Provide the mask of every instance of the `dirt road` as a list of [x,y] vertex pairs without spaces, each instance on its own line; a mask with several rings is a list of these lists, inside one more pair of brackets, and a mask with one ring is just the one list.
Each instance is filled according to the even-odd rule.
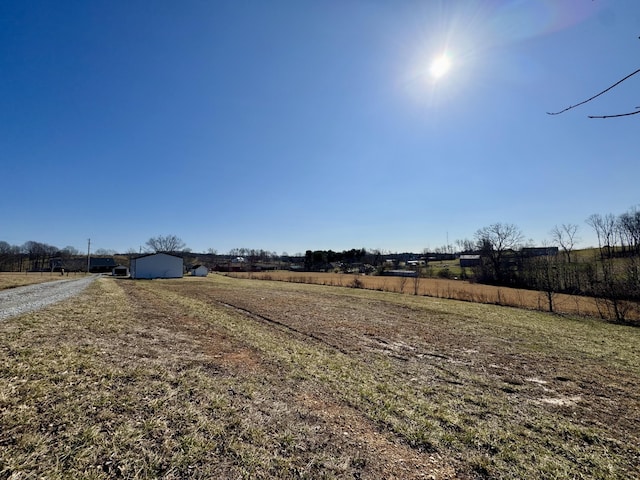
[[0,321],[18,315],[43,308],[47,306],[67,299],[79,293],[98,277],[93,275],[76,280],[62,280],[31,285],[0,291]]

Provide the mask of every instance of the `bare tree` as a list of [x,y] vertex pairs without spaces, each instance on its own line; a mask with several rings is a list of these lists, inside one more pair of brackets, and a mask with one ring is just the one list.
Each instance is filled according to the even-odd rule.
[[454,243],[458,246],[458,250],[461,252],[471,252],[475,250],[476,246],[476,245],[472,240],[468,239],[457,239]]
[[184,251],[186,246],[184,242],[178,237],[174,235],[168,235],[164,236],[160,235],[160,236],[150,238],[145,244],[150,251],[157,253],[161,252],[168,253],[175,253]]
[[[525,263],[525,273],[530,274],[529,283],[536,287],[540,292],[544,293],[547,303],[549,313],[554,311],[555,298],[560,288],[560,276],[558,254],[550,251],[546,255],[538,256],[529,259]],[[543,246],[547,246],[546,241]]]
[[25,254],[27,254],[30,264],[30,268],[33,270],[42,270],[46,267],[48,259],[56,253],[57,248],[40,242],[32,241],[27,241],[22,245],[22,249]]
[[12,246],[8,242],[4,241],[0,241],[0,271],[9,270],[9,266],[11,262],[13,253]]
[[505,224],[499,222],[480,229],[476,232],[475,236],[478,248],[481,252],[489,261],[496,279],[500,283],[505,280],[504,261],[507,252],[516,248],[522,243],[524,236],[518,227],[512,224]]
[[21,246],[15,245],[11,245],[5,241],[0,241],[0,271],[21,271],[25,255]]
[[602,250],[603,224],[603,220],[601,214],[592,214],[584,221],[593,228],[596,234],[598,242],[598,248]]
[[577,235],[578,225],[574,224],[563,224],[559,227],[556,225],[551,231],[552,238],[563,250],[567,260],[567,263],[571,263],[571,254],[575,246],[580,240]]
[[94,254],[100,256],[112,256],[116,254],[116,251],[111,249],[99,248],[94,251]]
[[78,249],[73,246],[66,246],[60,251],[62,255],[70,256],[79,255],[80,253]]
[[618,227],[621,233],[625,238],[632,254],[636,255],[640,254],[640,211],[637,207],[633,207],[627,212],[625,212],[618,217]]
[[588,272],[588,285],[591,292],[595,297],[603,318],[613,318],[619,321],[626,321],[631,311],[637,307],[637,302],[640,295],[640,270],[637,257],[632,254],[627,258],[618,260],[616,253],[617,242],[631,239],[625,225],[625,221],[633,221],[634,215],[633,211],[617,217],[612,214],[603,215],[593,214],[586,221],[595,231],[598,238],[600,253],[600,261],[594,261]]
[[616,227],[617,223],[616,218],[613,214],[599,215],[601,214],[592,214],[586,219],[586,223],[591,226],[594,230],[598,239],[598,244],[602,258],[604,258],[604,252],[607,251],[607,257],[611,258],[612,257],[615,244],[616,232]]

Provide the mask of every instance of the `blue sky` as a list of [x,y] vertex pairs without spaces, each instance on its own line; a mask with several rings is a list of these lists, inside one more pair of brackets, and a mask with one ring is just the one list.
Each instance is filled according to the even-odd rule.
[[[89,237],[93,247],[123,251],[140,248],[151,236],[176,234],[194,251],[248,247],[292,254],[310,249],[377,248],[392,251],[420,251],[472,236],[477,229],[496,222],[515,223],[534,244],[543,242],[555,224],[579,223],[583,246],[596,243],[584,220],[592,213],[621,213],[639,204],[638,117],[595,121],[586,115],[628,112],[638,106],[638,78],[632,78],[596,101],[554,117],[546,115],[591,96],[639,67],[640,4],[637,0],[387,1],[51,1],[5,0],[0,5],[0,238],[16,246],[30,240],[84,249]],[[433,60],[444,52],[452,62],[448,72],[436,80],[429,71]]]

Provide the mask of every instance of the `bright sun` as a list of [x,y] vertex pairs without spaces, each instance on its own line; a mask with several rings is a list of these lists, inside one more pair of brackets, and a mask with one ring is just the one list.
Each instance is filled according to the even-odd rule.
[[432,77],[437,80],[441,78],[448,73],[451,67],[451,59],[445,54],[443,54],[433,60],[430,67],[430,73]]

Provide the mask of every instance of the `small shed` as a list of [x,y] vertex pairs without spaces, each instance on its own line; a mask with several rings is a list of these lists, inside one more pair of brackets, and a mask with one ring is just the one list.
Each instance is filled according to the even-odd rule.
[[128,276],[129,274],[129,270],[126,266],[122,265],[117,265],[117,266],[113,268],[112,273],[113,276]]
[[136,279],[174,278],[182,278],[184,271],[184,266],[183,259],[177,256],[165,253],[155,253],[131,259],[130,268],[130,277]]
[[206,277],[208,275],[209,271],[207,267],[203,265],[194,265],[191,270],[191,274],[194,276],[202,277]]

